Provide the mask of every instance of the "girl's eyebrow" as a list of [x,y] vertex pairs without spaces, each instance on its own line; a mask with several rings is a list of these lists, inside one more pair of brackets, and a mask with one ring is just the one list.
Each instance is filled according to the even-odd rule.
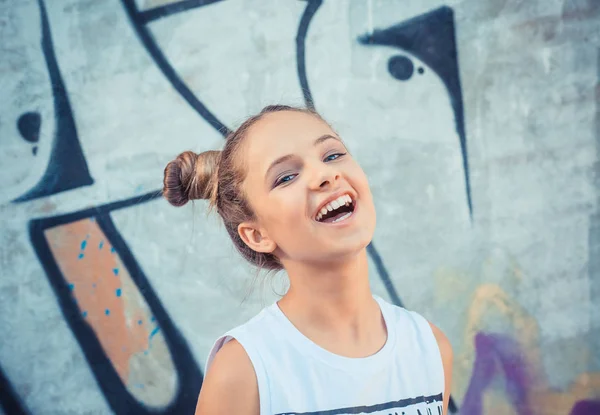
[[278,159],[272,162],[267,171],[265,175],[266,179],[269,175],[269,172],[273,169],[280,164],[284,163],[293,158],[294,156],[290,154],[278,158]]
[[[269,176],[270,171],[278,165],[284,163],[294,157],[290,154],[289,154],[280,157],[273,161],[270,165],[266,172],[265,177]],[[339,138],[329,134],[324,134],[316,139],[314,143],[315,146],[327,140],[332,139],[342,142]]]
[[316,139],[314,143],[315,146],[329,139],[333,139],[341,142],[341,140],[339,138],[329,134],[325,134]]

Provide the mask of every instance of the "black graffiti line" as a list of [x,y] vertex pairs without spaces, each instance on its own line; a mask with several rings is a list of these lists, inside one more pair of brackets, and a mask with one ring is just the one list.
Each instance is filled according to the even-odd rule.
[[222,135],[226,136],[230,131],[222,122],[217,119],[186,85],[168,61],[163,53],[158,46],[148,28],[141,19],[141,14],[138,10],[134,0],[122,0],[122,3],[140,40],[159,68],[172,85],[194,110]]
[[458,407],[455,402],[452,396],[452,395],[449,396],[448,411],[453,414],[458,412]]
[[387,291],[390,298],[395,305],[402,307],[404,307],[401,300],[398,295],[380,256],[375,247],[372,241],[367,247],[367,252],[371,257],[376,267],[378,273]]
[[442,402],[442,393],[429,396],[420,396],[413,398],[404,399],[375,405],[354,407],[341,408],[337,409],[311,412],[287,412],[276,414],[279,415],[331,415],[372,413],[391,409],[402,408],[412,405],[424,403],[429,404],[436,402]]
[[22,202],[85,186],[92,185],[94,181],[91,176],[80,144],[72,110],[54,50],[50,27],[47,14],[43,0],[38,0],[40,12],[40,22],[42,35],[41,40],[41,46],[44,56],[52,88],[56,127],[53,140],[52,147],[47,167],[43,175],[35,186],[12,202]]
[[48,229],[57,226],[100,215],[109,213],[124,208],[136,206],[162,198],[162,191],[153,191],[144,194],[90,208],[61,215],[33,219],[32,221],[44,221],[44,229]]
[[[117,209],[153,200],[157,194],[153,193],[142,198],[138,197],[115,203],[70,214],[41,219],[32,220],[29,224],[29,233],[32,244],[54,292],[64,317],[76,338],[92,371],[111,409],[117,414],[154,414],[189,413],[193,412],[202,382],[202,373],[195,361],[187,343],[172,321],[126,243],[114,225],[110,216],[110,209]],[[71,291],[54,257],[44,233],[47,229],[85,219],[95,220],[107,239],[118,254],[124,266],[148,305],[161,330],[179,380],[176,397],[166,407],[159,409],[146,407],[130,394],[103,348],[94,331],[82,315],[77,304],[73,301]]]
[[308,82],[306,70],[305,49],[306,34],[307,34],[310,23],[312,19],[322,4],[322,0],[309,0],[304,12],[301,18],[297,33],[296,40],[297,71],[306,106],[309,108],[314,109],[314,104]]
[[2,408],[7,415],[27,415],[28,413],[14,389],[3,370],[0,366],[0,408]]
[[358,42],[364,45],[384,45],[403,49],[410,52],[428,65],[441,79],[448,93],[454,114],[456,132],[459,137],[465,181],[465,190],[470,219],[473,220],[473,209],[466,137],[462,91],[458,66],[454,18],[453,10],[446,5],[439,8],[407,20],[401,23],[385,29],[378,29],[369,34],[358,37]]
[[144,24],[182,12],[219,2],[224,0],[183,0],[175,3],[172,3],[146,10],[139,12],[140,21]]

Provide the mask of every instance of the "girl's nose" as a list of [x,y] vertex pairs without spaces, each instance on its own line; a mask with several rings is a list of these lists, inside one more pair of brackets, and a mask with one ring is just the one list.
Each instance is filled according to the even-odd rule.
[[338,181],[340,177],[339,172],[332,168],[327,166],[320,166],[319,169],[314,176],[311,187],[317,189],[322,189],[330,187],[334,185]]

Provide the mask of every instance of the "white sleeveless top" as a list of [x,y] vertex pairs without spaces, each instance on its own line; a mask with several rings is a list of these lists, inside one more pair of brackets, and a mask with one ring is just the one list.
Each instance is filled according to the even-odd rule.
[[287,318],[276,303],[263,309],[260,313],[246,323],[231,330],[217,340],[208,357],[205,369],[206,374],[215,355],[224,344],[234,338],[243,346],[254,367],[258,383],[261,415],[335,415],[358,414],[381,415],[441,415],[444,386],[444,375],[440,352],[429,323],[419,314],[388,303],[378,296],[373,296],[379,303],[389,336],[384,346],[376,354],[362,358],[348,358],[330,352],[322,348],[303,335]]

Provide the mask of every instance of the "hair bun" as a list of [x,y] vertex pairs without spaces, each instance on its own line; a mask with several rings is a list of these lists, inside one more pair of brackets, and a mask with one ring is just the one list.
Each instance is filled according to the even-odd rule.
[[175,206],[184,206],[189,200],[198,199],[208,199],[213,200],[216,198],[217,182],[217,172],[221,151],[208,151],[198,154],[191,151],[187,151],[178,155],[176,159],[168,163],[164,170],[163,191],[163,195],[169,203]]

